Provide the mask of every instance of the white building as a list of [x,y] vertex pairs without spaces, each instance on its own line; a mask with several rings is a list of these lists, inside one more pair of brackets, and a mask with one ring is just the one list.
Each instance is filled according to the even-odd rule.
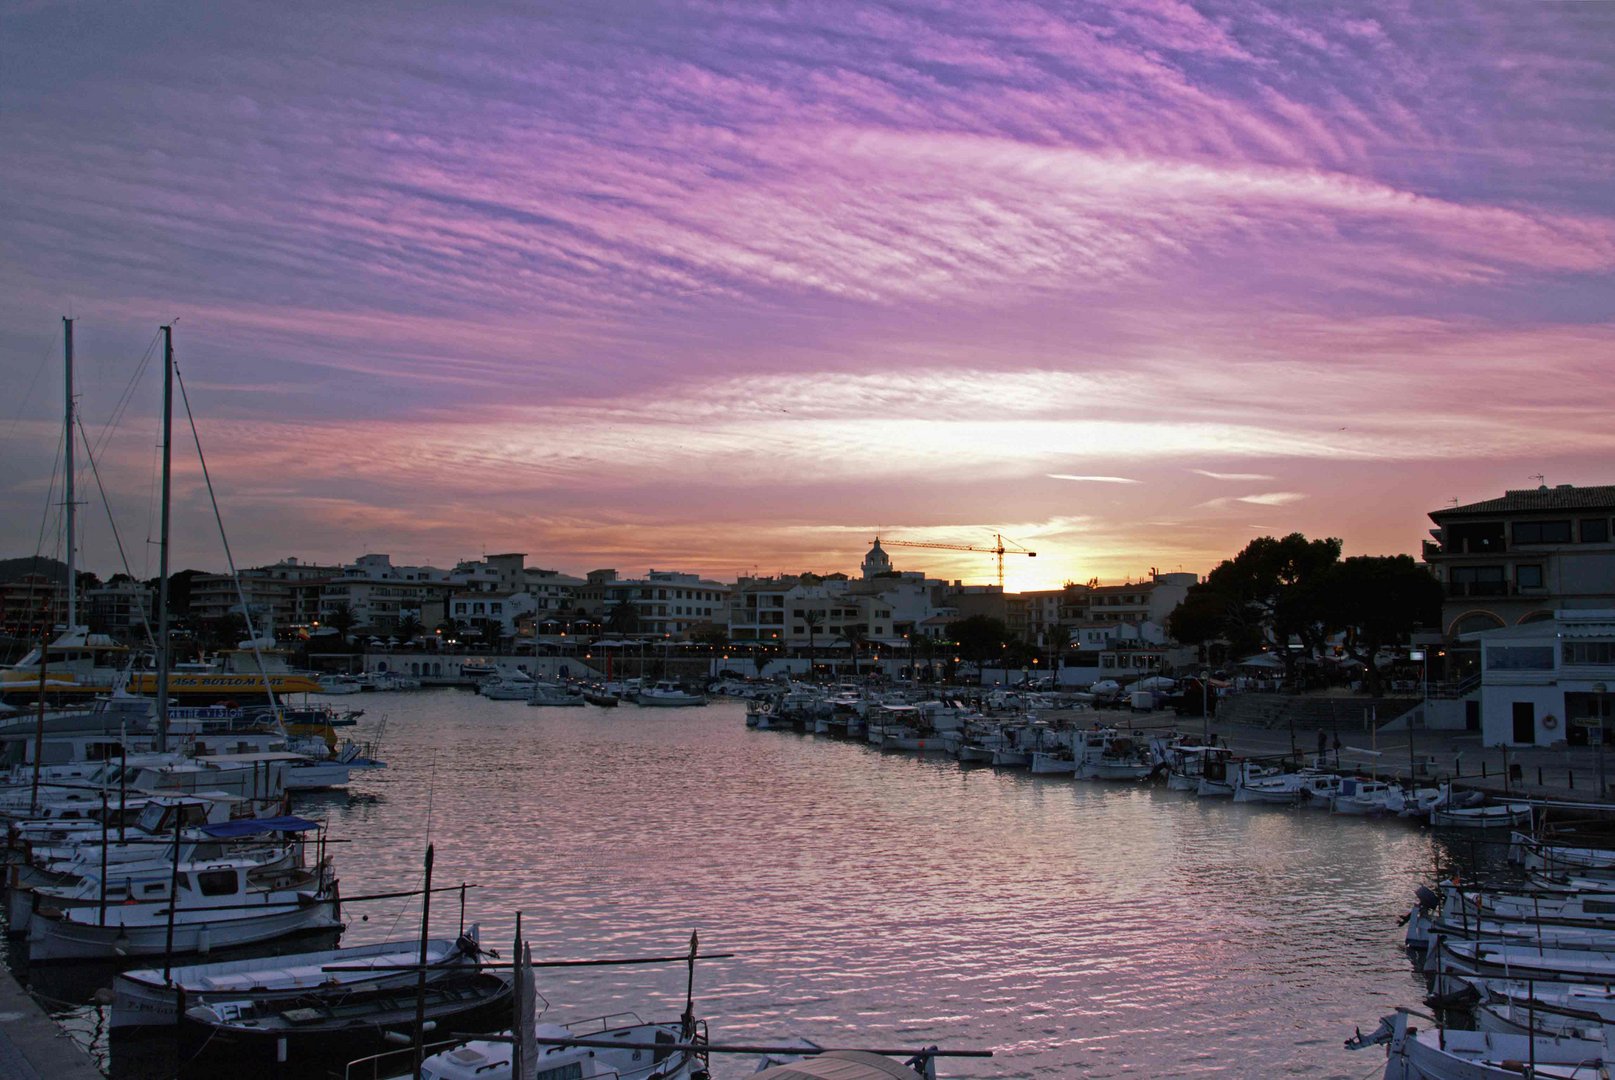
[[1469,635],[1464,640],[1477,642],[1481,650],[1481,684],[1478,693],[1482,739],[1485,745],[1548,745],[1562,741],[1578,746],[1612,741],[1609,691],[1615,687],[1615,609],[1556,610],[1551,618]]

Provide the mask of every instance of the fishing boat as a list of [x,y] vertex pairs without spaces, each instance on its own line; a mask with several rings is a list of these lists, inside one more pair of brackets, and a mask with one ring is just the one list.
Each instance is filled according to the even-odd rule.
[[[681,1022],[647,1023],[631,1011],[567,1024],[533,1024],[531,1031],[538,1058],[538,1077],[626,1080],[689,1080],[706,1075],[706,1062],[691,1049],[674,1049],[688,1044]],[[512,1080],[511,1043],[504,1041],[472,1041],[433,1055],[423,1063],[421,1076],[433,1080]]]
[[1520,1080],[1525,1076],[1546,1080],[1569,1080],[1574,1077],[1589,1078],[1602,1075],[1607,1052],[1604,1040],[1513,1035],[1443,1028],[1429,1016],[1430,1027],[1413,1027],[1409,1017],[1422,1015],[1400,1008],[1395,1014],[1382,1018],[1378,1029],[1366,1036],[1359,1033],[1345,1043],[1347,1049],[1358,1050],[1379,1044],[1386,1047],[1387,1061],[1383,1076],[1387,1080]]
[[[186,1008],[240,1000],[246,995],[265,1006],[278,1000],[290,1007],[309,992],[333,990],[355,992],[416,986],[417,971],[406,966],[420,963],[421,943],[417,938],[295,954],[129,971],[118,975],[113,982],[112,1028],[176,1025]],[[483,951],[478,942],[478,928],[474,925],[458,938],[430,940],[426,947],[427,981],[477,971]]]
[[[215,948],[255,944],[297,935],[341,929],[337,883],[329,858],[320,860],[312,869],[262,865],[252,858],[238,857],[172,865],[171,880],[177,884],[176,898],[169,899],[166,887],[162,899],[59,909],[37,906],[28,930],[28,961],[42,962],[211,952]],[[208,826],[204,830],[220,836],[305,832],[316,825],[294,817]]]
[[904,1062],[875,1052],[855,1050],[829,1050],[800,1060],[763,1067],[753,1074],[754,1080],[917,1080],[935,1080],[934,1059],[922,1052]]
[[640,690],[635,700],[642,707],[685,707],[703,705],[707,702],[705,695],[688,692],[671,680],[659,680],[650,687]]
[[1111,741],[1104,751],[1089,767],[1088,772],[1092,777],[1103,780],[1140,781],[1148,777],[1153,771],[1155,766],[1146,755],[1145,749],[1127,738],[1118,738]]
[[529,699],[535,688],[535,681],[523,674],[494,677],[483,682],[478,689],[480,695],[493,701],[524,701]]
[[1330,813],[1354,816],[1375,816],[1395,812],[1401,808],[1400,788],[1393,793],[1393,786],[1385,782],[1354,777],[1348,777],[1343,779],[1330,804]]
[[187,1008],[180,1023],[189,1056],[206,1060],[305,1064],[377,1051],[387,1044],[387,1032],[409,1030],[419,1017],[442,1030],[482,1031],[508,1021],[513,982],[512,974],[469,968],[443,972],[420,988],[414,975],[400,983],[369,987],[346,985],[309,987],[291,996],[281,991],[264,993],[250,987],[233,998],[221,997]]
[[1487,829],[1512,828],[1530,823],[1532,819],[1532,807],[1527,803],[1508,803],[1461,807],[1435,807],[1429,810],[1429,822],[1432,827],[1460,829]]
[[585,703],[585,696],[559,683],[540,682],[533,685],[527,700],[527,705],[546,707],[582,707]]

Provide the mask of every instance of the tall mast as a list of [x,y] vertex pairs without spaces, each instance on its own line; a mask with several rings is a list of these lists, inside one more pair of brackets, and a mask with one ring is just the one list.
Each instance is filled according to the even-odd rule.
[[75,440],[73,374],[73,319],[63,316],[65,359],[65,435],[64,441],[66,574],[67,582],[66,624],[70,633],[77,624],[76,554],[75,530],[74,447]]
[[161,494],[159,557],[157,668],[157,750],[164,753],[167,749],[170,656],[169,651],[169,560],[171,481],[171,446],[173,363],[172,325],[165,325],[161,327],[164,339],[164,365]]

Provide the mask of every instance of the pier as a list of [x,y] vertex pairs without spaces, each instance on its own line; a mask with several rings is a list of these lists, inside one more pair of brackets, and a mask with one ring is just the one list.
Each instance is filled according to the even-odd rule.
[[0,1075],[11,1080],[102,1080],[102,1076],[89,1057],[20,985],[10,971],[0,964]]

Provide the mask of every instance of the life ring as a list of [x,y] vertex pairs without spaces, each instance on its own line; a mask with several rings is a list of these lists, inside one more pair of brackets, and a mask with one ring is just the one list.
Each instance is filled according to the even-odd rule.
[[1545,729],[1552,730],[1557,727],[1558,721],[1553,715],[1549,714],[1542,717],[1542,724]]

